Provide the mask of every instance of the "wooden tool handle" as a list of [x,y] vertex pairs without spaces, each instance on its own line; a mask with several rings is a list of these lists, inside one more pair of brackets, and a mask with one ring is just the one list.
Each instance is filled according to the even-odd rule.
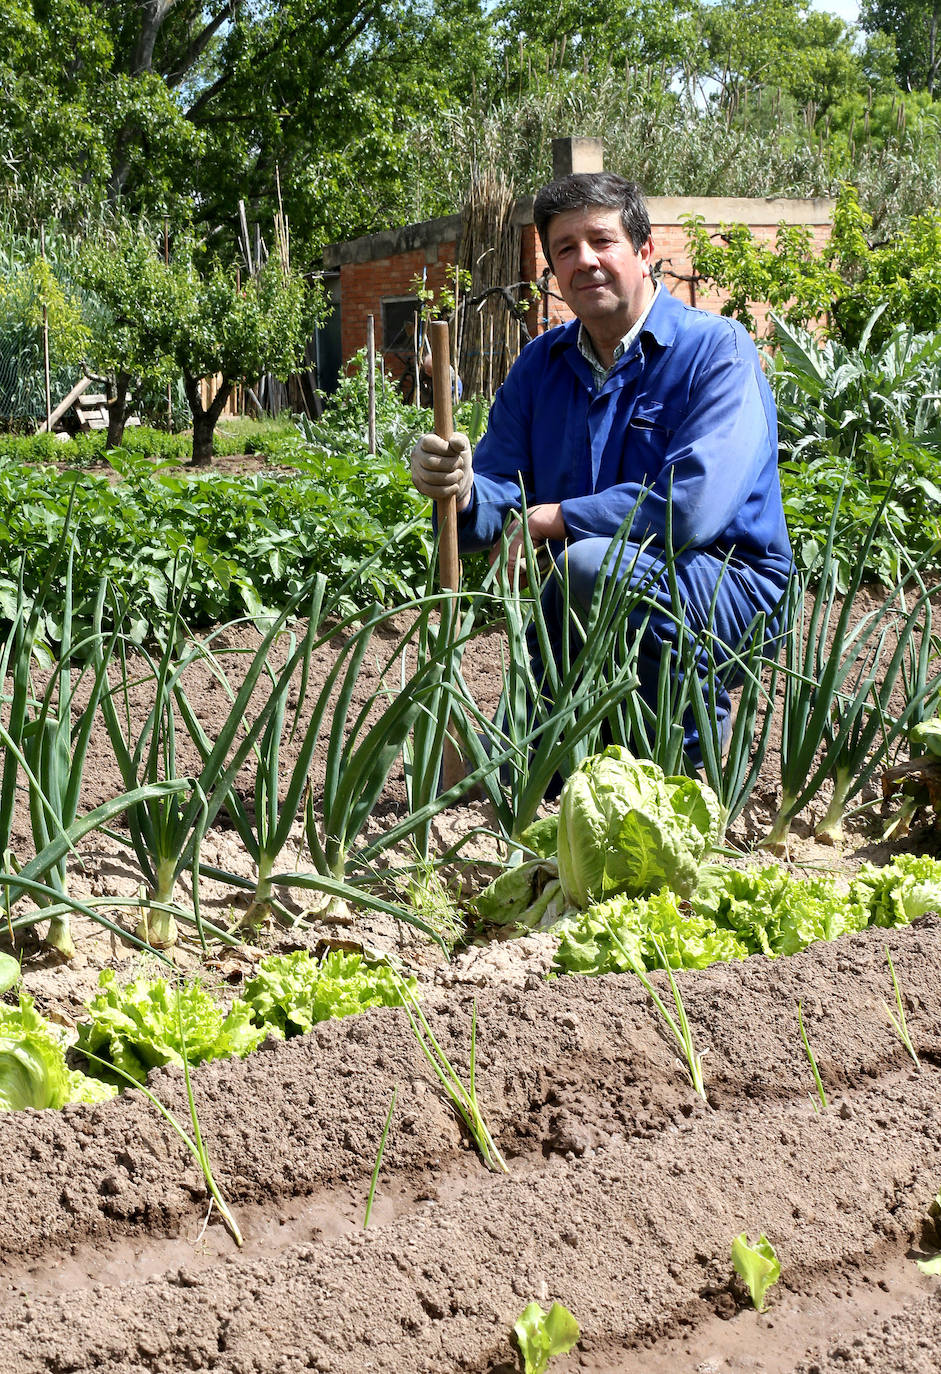
[[[453,433],[452,389],[448,322],[439,321],[430,323],[429,330],[432,360],[432,375],[435,435],[448,441]],[[439,580],[442,588],[456,591],[459,587],[459,571],[456,496],[435,501],[439,535]]]

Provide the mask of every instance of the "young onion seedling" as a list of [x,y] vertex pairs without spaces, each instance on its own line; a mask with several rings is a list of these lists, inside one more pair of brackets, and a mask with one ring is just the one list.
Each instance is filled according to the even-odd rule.
[[895,995],[898,1017],[893,1013],[887,1004],[883,1003],[890,1022],[902,1043],[912,1058],[916,1067],[920,1071],[921,1066],[919,1058],[915,1050],[908,1030],[906,1014],[900,987],[888,946],[885,946],[885,952],[892,979]]
[[398,1085],[394,1089],[384,1124],[379,1144],[376,1160],[372,1174],[363,1223],[364,1229],[368,1228],[380,1169],[391,1121],[397,1098]]
[[651,936],[659,960],[667,974],[677,1014],[676,1018],[671,1014],[644,969],[638,963],[613,929],[609,921],[605,920],[604,924],[608,934],[640,981],[662,1016],[681,1051],[687,1065],[693,1088],[707,1102],[702,1069],[702,1054],[697,1052],[680,991],[673,974],[672,968],[656,938]]
[[[820,1104],[822,1109],[827,1109],[828,1103],[815,1057],[806,1033],[802,1016],[802,1006],[800,1000],[797,1005],[797,1014],[801,1037],[812,1071]],[[815,1110],[819,1110],[815,1102],[814,1104]]]
[[468,1086],[465,1087],[435,1037],[412,991],[404,980],[399,978],[400,993],[413,1031],[420,1047],[456,1112],[467,1128],[488,1168],[508,1173],[508,1168],[484,1120],[477,1098],[475,1077],[476,1063],[476,1001],[473,1005]]

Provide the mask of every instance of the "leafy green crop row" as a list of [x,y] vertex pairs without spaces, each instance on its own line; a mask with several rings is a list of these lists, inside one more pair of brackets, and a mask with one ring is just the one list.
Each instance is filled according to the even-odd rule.
[[503,871],[474,901],[474,912],[483,925],[502,925],[516,930],[549,929],[561,935],[554,965],[559,972],[591,974],[685,967],[701,968],[759,953],[772,957],[792,954],[815,942],[872,926],[889,927],[906,924],[927,912],[941,910],[941,860],[904,854],[884,868],[864,863],[844,894],[830,877],[797,880],[776,864],[743,870],[704,861],[721,840],[721,813],[712,789],[692,778],[667,778],[654,764],[632,759],[626,751],[613,746],[576,768],[562,788],[558,814],[535,823],[519,839],[536,857]]
[[[25,463],[55,462],[63,466],[78,468],[106,462],[108,453],[106,432],[102,430],[78,434],[66,441],[55,434],[43,433],[25,435],[0,433],[0,459]],[[171,432],[146,426],[130,426],[125,429],[120,452],[136,456],[183,462],[189,459],[192,447],[191,435],[181,432]],[[220,424],[214,436],[214,451],[218,456],[233,455],[251,452],[246,435],[241,432],[228,430]]]
[[[0,464],[0,617],[13,619],[21,564],[24,588],[40,587],[68,527],[82,555],[75,565],[73,594],[77,620],[87,617],[100,574],[107,573],[128,605],[132,636],[141,641],[166,612],[177,590],[185,587],[182,614],[190,624],[206,624],[244,614],[255,615],[277,611],[314,572],[324,572],[331,587],[337,587],[371,555],[386,548],[403,525],[423,512],[423,502],[411,486],[405,466],[383,456],[369,463],[303,449],[292,456],[297,470],[288,475],[194,476],[170,470],[155,471],[147,459],[118,459],[122,476],[117,483],[86,473]],[[360,586],[349,589],[350,600],[402,601],[425,581],[430,533],[420,521],[398,539],[394,555],[375,562]],[[43,627],[50,638],[58,638],[56,624]]]
[[882,869],[866,863],[844,893],[830,878],[796,879],[775,864],[742,870],[720,865],[707,865],[693,894],[687,902],[666,887],[649,897],[612,899],[583,911],[562,933],[554,965],[559,972],[595,974],[661,967],[665,961],[670,967],[704,968],[715,962],[743,959],[756,952],[775,957],[796,953],[810,944],[874,926],[887,928],[906,924],[927,912],[941,910],[941,861],[903,854]]
[[[90,1019],[79,1024],[76,1037],[63,1032],[36,1012],[31,998],[21,993],[17,1007],[0,1003],[0,1109],[60,1107],[69,1102],[104,1101],[129,1082],[144,1083],[150,1070],[168,1065],[198,1064],[212,1059],[247,1056],[268,1034],[286,1038],[309,1031],[315,1023],[333,1017],[342,1017],[374,1007],[402,1005],[403,995],[413,996],[414,981],[403,980],[384,964],[367,964],[361,956],[336,950],[318,962],[302,950],[291,955],[266,957],[227,1013],[203,983],[138,978],[120,986],[112,970],[101,973],[99,991],[85,1004]],[[90,1066],[90,1077],[67,1067],[65,1054],[73,1041]]]

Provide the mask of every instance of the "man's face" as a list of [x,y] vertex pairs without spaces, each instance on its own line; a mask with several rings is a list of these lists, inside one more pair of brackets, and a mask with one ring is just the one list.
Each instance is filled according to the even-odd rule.
[[622,226],[618,209],[589,207],[557,214],[549,223],[548,245],[560,293],[569,307],[591,333],[620,338],[642,314],[650,298],[650,274],[653,245],[650,237],[639,251],[634,249]]

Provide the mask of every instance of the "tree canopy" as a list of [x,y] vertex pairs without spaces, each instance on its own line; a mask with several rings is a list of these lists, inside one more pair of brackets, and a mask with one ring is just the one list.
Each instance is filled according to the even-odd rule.
[[[787,147],[854,122],[856,109],[867,126],[873,99],[916,89],[931,98],[937,79],[936,29],[940,0],[863,0],[861,18],[868,38],[836,16],[811,10],[807,0],[555,0],[364,0],[0,0],[0,198],[19,219],[80,218],[103,200],[134,215],[168,216],[178,231],[190,221],[208,241],[232,246],[240,199],[250,220],[269,225],[282,188],[296,259],[309,260],[322,243],[459,207],[461,178],[478,162],[504,154],[513,124],[535,150],[517,169],[527,176],[554,134],[605,132],[597,94],[614,73],[626,81],[623,101],[635,108],[639,90],[655,93],[644,116],[691,131],[690,167],[704,138],[694,127],[721,110],[729,127],[745,118]],[[459,163],[453,130],[461,117],[488,136]],[[768,190],[788,191],[793,179],[784,174]],[[568,126],[548,129],[537,122],[550,117]]]
[[941,36],[938,31],[941,20],[941,0],[860,0],[860,23],[867,32],[893,36],[896,55],[896,76],[900,86],[907,90],[925,90],[933,97],[941,79]]

